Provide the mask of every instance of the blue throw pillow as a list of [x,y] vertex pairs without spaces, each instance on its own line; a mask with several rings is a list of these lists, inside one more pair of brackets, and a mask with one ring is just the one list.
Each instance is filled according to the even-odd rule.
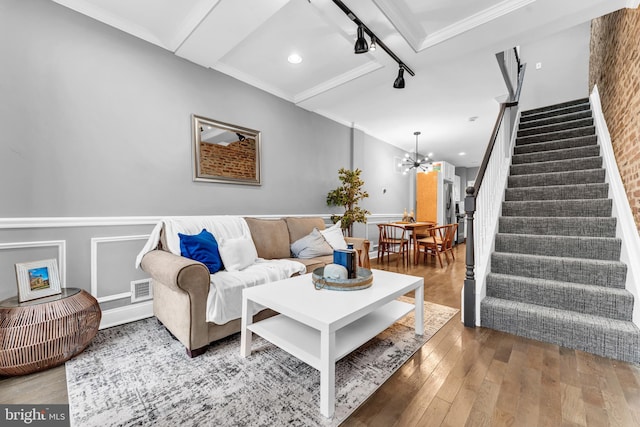
[[181,255],[188,258],[201,262],[207,266],[212,275],[223,268],[223,264],[220,255],[217,242],[214,236],[204,228],[198,235],[186,235],[178,232],[180,240]]

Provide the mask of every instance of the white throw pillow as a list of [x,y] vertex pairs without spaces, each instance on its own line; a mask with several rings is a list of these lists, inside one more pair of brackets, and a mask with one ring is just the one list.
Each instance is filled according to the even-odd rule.
[[255,263],[258,257],[254,242],[251,238],[242,237],[240,238],[222,239],[218,242],[220,255],[226,271],[233,272],[242,270]]
[[338,221],[337,223],[330,227],[324,230],[320,230],[320,232],[325,239],[333,249],[347,249],[347,244],[344,238],[341,227],[341,221]]
[[291,250],[295,257],[303,259],[308,259],[333,254],[333,250],[316,227],[309,235],[305,236],[291,244]]

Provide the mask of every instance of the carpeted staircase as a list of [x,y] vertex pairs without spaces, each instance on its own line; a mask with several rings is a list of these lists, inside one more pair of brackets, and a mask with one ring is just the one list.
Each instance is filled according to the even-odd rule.
[[620,261],[621,241],[616,236],[616,219],[612,217],[612,200],[608,198],[608,190],[588,98],[528,111],[522,113],[494,250],[491,256],[491,268],[486,283],[487,296],[481,301],[481,322],[482,326],[619,360],[640,363],[640,330],[632,323],[633,295],[625,290],[627,266]]

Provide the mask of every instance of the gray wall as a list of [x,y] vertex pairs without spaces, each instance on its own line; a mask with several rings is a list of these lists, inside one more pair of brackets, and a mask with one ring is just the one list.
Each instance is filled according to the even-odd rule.
[[464,167],[456,167],[455,174],[459,176],[461,184],[460,193],[460,200],[463,202],[466,194],[466,190],[469,181],[475,181],[476,176],[479,170],[479,167],[466,168]]
[[[225,214],[264,215],[330,214],[333,210],[326,206],[326,193],[338,185],[337,169],[353,165],[364,170],[365,187],[371,195],[364,206],[374,214],[398,213],[411,202],[406,177],[394,173],[391,157],[398,149],[217,72],[197,66],[166,51],[47,0],[1,0],[0,5],[0,134],[0,281],[0,300],[16,294],[14,263],[54,257],[65,259],[66,285],[90,289],[89,283],[98,284],[97,296],[113,295],[128,291],[129,281],[144,277],[144,273],[132,270],[133,260],[157,217],[171,215]],[[196,114],[262,131],[262,187],[192,182],[190,116]],[[41,224],[30,226],[35,219],[45,217]],[[64,242],[62,255],[55,242]],[[366,234],[365,226],[355,233]],[[26,243],[36,246],[19,248]]]
[[378,231],[377,224],[400,218],[405,208],[409,211],[414,208],[415,190],[415,174],[403,175],[397,165],[398,161],[404,156],[405,152],[396,147],[386,143],[359,130],[354,130],[354,167],[359,168],[363,171],[362,175],[369,197],[362,202],[361,206],[373,214],[366,225],[358,224],[354,225],[354,234],[367,237],[371,241],[373,246],[377,244]]
[[[0,204],[0,216],[67,216],[236,213],[324,212],[325,200],[317,195],[331,188],[333,176],[330,172],[349,165],[350,129],[226,76],[183,60],[168,52],[47,1],[4,1],[0,21],[2,40],[0,55],[5,59],[0,73],[4,110],[0,118],[2,137],[0,180],[16,184],[0,188],[0,198],[12,202]],[[263,186],[259,187],[191,182],[191,113],[263,131]]]
[[[589,96],[588,75],[589,63],[590,21],[572,28],[520,46],[521,58],[527,65],[524,83],[520,100],[520,110],[526,110]],[[536,70],[536,63],[542,63],[542,68]]]
[[409,202],[409,196],[411,192],[411,184],[413,179],[411,174],[403,175],[397,169],[397,160],[404,156],[405,152],[396,147],[358,131],[362,136],[361,146],[356,145],[356,167],[363,170],[362,176],[367,185],[367,190],[370,197],[363,202],[362,206],[372,212],[379,213],[402,213],[404,208],[410,209]]

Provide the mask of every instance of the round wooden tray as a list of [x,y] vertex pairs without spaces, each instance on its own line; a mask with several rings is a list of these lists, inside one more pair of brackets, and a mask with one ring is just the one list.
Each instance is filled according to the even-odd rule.
[[364,268],[358,267],[357,272],[357,276],[355,279],[337,280],[328,280],[323,277],[324,273],[324,267],[319,267],[314,270],[312,274],[312,280],[316,290],[323,289],[345,291],[349,291],[365,289],[371,286],[373,281],[373,276],[371,270]]

